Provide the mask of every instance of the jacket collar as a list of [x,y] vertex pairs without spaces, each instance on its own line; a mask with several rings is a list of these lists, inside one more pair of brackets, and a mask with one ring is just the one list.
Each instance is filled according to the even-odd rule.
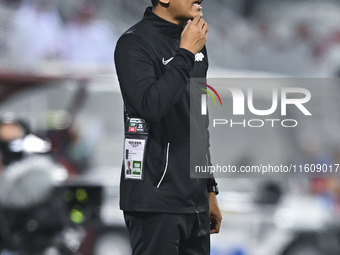
[[167,36],[175,38],[180,38],[180,36],[183,30],[183,26],[172,23],[158,16],[154,13],[152,11],[152,7],[147,7],[145,12],[144,14],[143,21],[144,21],[149,24],[156,28],[159,32]]

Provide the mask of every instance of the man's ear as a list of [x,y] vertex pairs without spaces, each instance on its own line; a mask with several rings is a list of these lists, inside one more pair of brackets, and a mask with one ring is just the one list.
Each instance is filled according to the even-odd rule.
[[159,0],[159,2],[163,5],[169,5],[170,1],[171,0]]

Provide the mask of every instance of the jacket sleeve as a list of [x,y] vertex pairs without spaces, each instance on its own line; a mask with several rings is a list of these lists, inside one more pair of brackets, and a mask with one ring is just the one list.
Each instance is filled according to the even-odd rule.
[[[213,165],[212,164],[211,162],[210,147],[210,135],[208,127],[209,125],[209,114],[207,114],[206,121],[206,137],[207,141],[206,146],[207,164],[209,166]],[[214,177],[210,178],[207,178],[207,189],[209,193],[210,188],[214,186],[217,186],[217,183]]]
[[115,51],[115,62],[117,74],[126,107],[132,107],[134,111],[142,118],[149,122],[156,122],[162,118],[167,112],[181,97],[184,93],[189,83],[190,78],[189,74],[194,64],[194,54],[186,49],[179,48],[176,54],[172,60],[168,65],[170,65],[167,71],[162,77],[157,79],[155,65],[150,56],[153,51],[149,45],[141,38],[132,33],[123,35],[117,43]]

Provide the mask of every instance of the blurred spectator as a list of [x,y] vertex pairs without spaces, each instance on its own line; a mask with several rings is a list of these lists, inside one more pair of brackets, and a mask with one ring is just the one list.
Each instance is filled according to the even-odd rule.
[[48,0],[30,0],[29,2],[24,2],[18,10],[15,16],[8,43],[9,52],[9,56],[20,62],[34,62],[39,60],[55,58],[59,55],[57,46],[58,39],[60,38],[61,28],[61,20],[55,7]]
[[108,22],[95,19],[96,10],[96,6],[93,4],[86,3],[77,10],[74,17],[66,26],[63,39],[64,57],[71,62],[90,62],[101,63],[106,62],[113,63],[113,51],[117,39],[112,30]]

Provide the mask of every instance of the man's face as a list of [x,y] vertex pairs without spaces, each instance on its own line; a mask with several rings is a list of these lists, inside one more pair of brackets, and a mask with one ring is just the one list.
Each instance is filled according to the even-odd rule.
[[192,19],[196,16],[203,16],[202,8],[202,4],[203,0],[197,0],[199,1],[193,0],[170,0],[168,10],[174,19],[178,24],[183,24],[190,19]]
[[127,167],[130,168],[130,162],[128,160],[127,165]]
[[24,132],[22,128],[18,125],[14,123],[5,123],[7,124],[2,124],[0,127],[0,140],[5,141],[12,141],[16,139],[21,138],[24,136]]

